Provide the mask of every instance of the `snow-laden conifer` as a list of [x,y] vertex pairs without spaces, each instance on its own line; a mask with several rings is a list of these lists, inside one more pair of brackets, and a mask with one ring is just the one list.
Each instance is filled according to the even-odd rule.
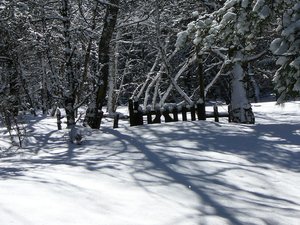
[[277,92],[279,97],[277,101],[280,103],[300,96],[300,3],[296,1],[281,1],[277,0],[276,4],[279,9],[283,9],[282,17],[279,17],[281,20],[277,31],[280,32],[280,37],[273,40],[270,46],[270,49],[274,55],[278,56],[277,65],[279,65],[279,68],[276,73],[274,78],[275,88]]
[[[229,70],[231,75],[231,111],[230,113],[232,122],[254,123],[254,116],[252,112],[251,106],[248,100],[244,83],[245,79],[245,68],[250,60],[250,58],[255,59],[253,51],[256,47],[255,42],[255,37],[261,35],[262,27],[271,14],[271,2],[264,0],[249,1],[245,0],[227,0],[222,8],[211,13],[200,15],[197,20],[190,23],[186,31],[181,32],[178,36],[177,47],[179,48],[184,44],[184,40],[190,40],[199,50],[198,55],[208,51],[213,51],[223,58],[227,65],[227,70]],[[263,54],[258,54],[257,57],[261,56]]]

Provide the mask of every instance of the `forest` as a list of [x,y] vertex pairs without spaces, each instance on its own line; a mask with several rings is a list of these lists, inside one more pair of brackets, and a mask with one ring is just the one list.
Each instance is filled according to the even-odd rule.
[[272,96],[280,103],[299,98],[300,94],[300,2],[295,0],[118,0],[0,0],[0,105],[1,123],[9,129],[12,123],[17,123],[18,115],[23,112],[50,114],[55,112],[56,107],[65,109],[68,128],[72,127],[76,122],[77,110],[81,107],[85,107],[87,112],[85,120],[91,128],[99,129],[103,113],[114,114],[118,106],[128,104],[129,99],[136,99],[145,107],[163,107],[168,103],[183,105],[215,101],[220,101],[230,105],[230,113],[231,121],[239,123],[254,123],[254,115],[251,108],[251,103]]
[[300,210],[300,0],[0,0],[0,225],[205,225],[299,225]]

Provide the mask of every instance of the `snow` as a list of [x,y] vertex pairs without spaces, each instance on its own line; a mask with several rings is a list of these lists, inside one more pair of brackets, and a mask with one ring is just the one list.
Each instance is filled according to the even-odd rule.
[[223,17],[221,23],[221,25],[225,26],[227,23],[232,21],[235,20],[237,15],[234,13],[229,11],[229,12],[226,13]]
[[[300,112],[300,102],[293,102],[277,105],[273,102],[252,104],[256,117],[256,125],[229,124],[225,121],[218,123],[209,120],[205,121],[181,122],[131,127],[125,122],[120,122],[120,129],[111,129],[112,122],[107,118],[100,130],[87,132],[84,141],[80,146],[66,142],[68,136],[66,130],[56,131],[56,118],[39,116],[28,118],[27,137],[26,147],[11,155],[2,155],[0,162],[0,224],[7,225],[80,225],[84,224],[95,225],[165,225],[169,224],[188,225],[202,225],[257,224],[298,225],[300,216]],[[1,127],[0,142],[1,150],[8,147],[7,135]]]
[[275,55],[275,53],[279,48],[281,44],[281,38],[277,38],[273,40],[270,45],[270,49]]
[[[299,69],[299,62],[298,55],[300,43],[299,36],[300,21],[299,8],[300,4],[295,2],[288,1],[287,4],[291,4],[291,7],[286,9],[285,10],[282,16],[282,25],[277,28],[277,32],[281,31],[281,38],[277,38],[271,43],[270,48],[273,54],[278,55],[279,57],[276,64],[280,65],[279,69],[276,71],[274,79],[276,85],[275,86],[276,92],[281,94],[280,95],[277,102],[282,102],[292,98],[295,96],[295,93],[299,92],[299,80],[300,76]],[[296,58],[293,57],[296,56]]]
[[242,0],[242,3],[241,4],[242,8],[247,8],[249,4],[249,0]]
[[198,11],[194,11],[193,13],[192,11],[192,16],[194,17],[198,17],[199,16],[199,12]]
[[253,8],[254,13],[255,12],[258,12],[264,5],[265,4],[265,0],[257,0]]
[[224,4],[224,8],[228,9],[232,7],[238,3],[239,3],[240,0],[227,0]]
[[293,61],[293,62],[289,64],[297,70],[300,71],[300,56],[298,57],[294,60]]
[[294,85],[293,90],[293,91],[297,91],[300,92],[300,79],[298,79]]
[[259,13],[259,16],[262,17],[260,18],[264,20],[265,19],[271,14],[271,10],[266,4]]
[[183,47],[187,40],[188,34],[188,32],[186,31],[181,31],[183,32],[179,32],[177,35],[177,38],[175,46],[179,49]]

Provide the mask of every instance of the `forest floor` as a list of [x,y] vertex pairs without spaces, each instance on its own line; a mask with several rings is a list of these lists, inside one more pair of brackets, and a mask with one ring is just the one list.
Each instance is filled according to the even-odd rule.
[[181,122],[130,127],[122,122],[119,129],[113,129],[107,120],[100,130],[81,129],[85,140],[79,145],[69,143],[67,130],[57,131],[56,118],[41,116],[27,118],[26,136],[23,149],[15,149],[10,146],[8,134],[0,127],[0,145],[1,149],[0,168],[0,225],[7,225],[225,225],[299,225],[300,207],[300,102],[291,102],[279,107],[273,102],[252,104],[256,117],[256,124],[252,125],[229,124],[225,121],[220,122],[206,121]]

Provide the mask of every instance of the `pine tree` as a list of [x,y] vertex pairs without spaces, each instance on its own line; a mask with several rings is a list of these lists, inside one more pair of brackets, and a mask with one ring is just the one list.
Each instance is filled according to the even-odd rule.
[[277,38],[271,43],[270,48],[273,54],[278,57],[277,64],[279,68],[276,73],[274,78],[275,88],[278,94],[278,103],[280,103],[300,97],[300,3],[297,1],[276,1],[276,5],[275,7],[282,11],[279,14],[280,23],[278,29],[277,27],[277,32],[280,33],[280,37]]
[[231,92],[230,115],[231,121],[241,123],[254,123],[254,115],[251,108],[251,105],[247,97],[245,86],[245,72],[249,62],[255,60],[263,55],[265,51],[253,55],[256,45],[256,38],[262,35],[262,30],[263,26],[271,15],[272,10],[270,6],[270,1],[258,0],[254,1],[242,0],[227,0],[222,8],[211,13],[207,13],[199,16],[197,20],[190,23],[187,30],[183,31],[178,34],[177,47],[182,46],[189,39],[199,50],[197,54],[200,56],[207,52],[213,52],[224,60],[223,65],[221,68],[230,72],[231,76]]

